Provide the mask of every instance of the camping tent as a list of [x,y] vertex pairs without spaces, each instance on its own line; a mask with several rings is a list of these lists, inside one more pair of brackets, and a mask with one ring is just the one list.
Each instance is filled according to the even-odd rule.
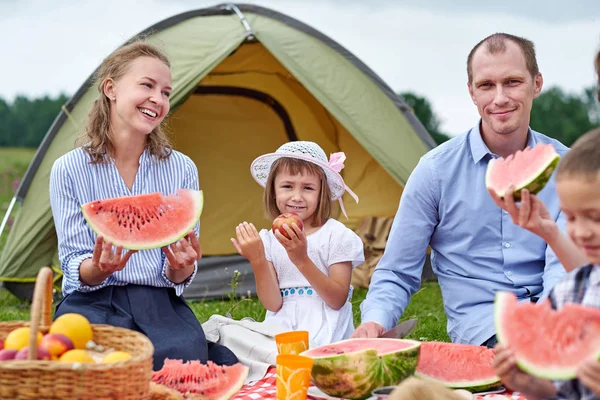
[[[421,155],[434,146],[434,142],[410,109],[373,71],[336,42],[314,29],[286,15],[258,6],[228,4],[188,12],[163,20],[141,33],[166,51],[172,63],[174,89],[171,96],[172,108],[169,124],[176,148],[190,156],[198,166],[200,183],[206,197],[201,223],[201,243],[204,255],[198,275],[186,297],[217,296],[228,290],[227,282],[236,268],[242,272],[242,293],[253,288],[252,275],[245,260],[236,255],[229,239],[233,234],[235,225],[243,220],[252,221],[260,228],[268,228],[271,221],[265,220],[261,206],[262,189],[250,176],[249,165],[258,154],[272,151],[288,140],[310,140],[318,142],[328,154],[343,150],[348,158],[343,174],[347,183],[360,197],[360,204],[344,196],[349,219],[341,218],[352,229],[364,216],[389,216],[395,213],[404,184]],[[37,151],[11,204],[20,204],[3,253],[0,258],[0,278],[10,290],[22,297],[27,296],[38,270],[45,265],[51,265],[61,279],[56,238],[48,195],[49,174],[54,161],[73,148],[89,109],[98,94],[92,83],[92,74],[60,112]]]

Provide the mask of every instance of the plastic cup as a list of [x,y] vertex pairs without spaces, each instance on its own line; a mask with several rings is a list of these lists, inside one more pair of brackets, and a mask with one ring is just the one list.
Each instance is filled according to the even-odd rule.
[[277,345],[278,353],[281,355],[297,355],[304,351],[308,350],[309,346],[309,335],[308,331],[291,331],[275,335],[275,340]]
[[305,399],[310,385],[311,372],[313,364],[313,359],[308,357],[287,354],[289,355],[278,355],[276,358],[276,399],[279,400]]

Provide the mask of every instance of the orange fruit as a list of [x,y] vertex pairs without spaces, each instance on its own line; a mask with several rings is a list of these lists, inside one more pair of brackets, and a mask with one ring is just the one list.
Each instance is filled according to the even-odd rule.
[[85,349],[87,343],[93,339],[93,332],[92,327],[87,318],[79,314],[73,313],[68,313],[60,316],[53,322],[48,333],[63,334],[71,339],[76,349]]
[[70,350],[64,353],[60,356],[59,361],[64,362],[92,363],[92,365],[95,361],[90,354],[88,354],[85,350],[76,349]]
[[104,357],[101,362],[104,363],[110,363],[122,361],[125,361],[133,357],[130,353],[122,351],[114,351],[104,356]]
[[[30,329],[27,327],[22,327],[14,330],[9,333],[5,340],[4,349],[8,349],[21,350],[29,345]],[[37,334],[37,344],[39,345],[43,337],[43,336],[39,331]]]

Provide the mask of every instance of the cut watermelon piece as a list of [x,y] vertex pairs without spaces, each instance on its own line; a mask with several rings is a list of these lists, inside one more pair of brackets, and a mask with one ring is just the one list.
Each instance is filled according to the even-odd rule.
[[551,380],[567,380],[576,378],[576,370],[582,361],[590,357],[600,358],[600,310],[576,304],[567,304],[559,311],[552,309],[548,299],[539,305],[529,302],[518,303],[516,296],[509,292],[497,292],[495,299],[495,323],[498,341],[510,347],[514,354],[518,366],[532,375]]
[[163,366],[159,371],[152,372],[151,380],[155,383],[160,384],[177,391],[185,395],[194,394],[199,394],[211,400],[227,400],[237,393],[243,385],[249,373],[249,368],[239,362],[231,366],[221,366],[209,361],[205,365],[197,361],[188,361],[184,363],[180,360],[166,359]]
[[90,227],[106,241],[112,242],[114,246],[121,246],[126,249],[137,250],[159,248],[173,243],[187,235],[194,227],[199,219],[203,208],[203,195],[202,191],[187,189],[179,189],[176,195],[165,196],[159,193],[130,196],[93,201],[82,205],[82,212]]
[[506,158],[498,158],[490,160],[486,173],[486,187],[493,190],[499,197],[503,198],[510,185],[513,184],[515,188],[513,194],[515,201],[521,201],[521,189],[527,189],[530,193],[535,194],[542,190],[550,178],[559,161],[560,157],[553,145],[539,143],[532,149],[528,147],[521,151],[520,150]]
[[330,396],[348,399],[364,399],[370,397],[372,391],[383,386],[397,385],[407,377],[414,374],[418,362],[421,342],[404,339],[394,339],[373,338],[369,339],[349,339],[311,349],[301,353],[300,355],[313,358],[313,367],[311,372],[312,380],[319,389]]
[[483,346],[437,342],[422,342],[419,361],[415,375],[424,379],[433,380],[453,389],[465,389],[474,393],[487,391],[501,385],[500,379],[496,374],[492,365],[495,354],[493,350]]

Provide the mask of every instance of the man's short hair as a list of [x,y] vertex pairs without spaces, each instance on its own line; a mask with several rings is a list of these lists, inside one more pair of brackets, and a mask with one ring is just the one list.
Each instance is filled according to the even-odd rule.
[[600,177],[600,128],[596,128],[580,137],[573,145],[571,149],[561,160],[558,166],[556,179],[559,180],[562,178],[576,176],[587,180],[594,181]]
[[533,42],[527,39],[506,33],[496,33],[487,37],[476,44],[469,54],[467,60],[467,70],[469,83],[472,83],[473,76],[472,65],[472,58],[481,45],[485,44],[487,51],[491,54],[493,54],[506,51],[506,41],[511,41],[518,45],[522,52],[525,58],[527,68],[533,79],[539,72],[535,51],[535,47]]

